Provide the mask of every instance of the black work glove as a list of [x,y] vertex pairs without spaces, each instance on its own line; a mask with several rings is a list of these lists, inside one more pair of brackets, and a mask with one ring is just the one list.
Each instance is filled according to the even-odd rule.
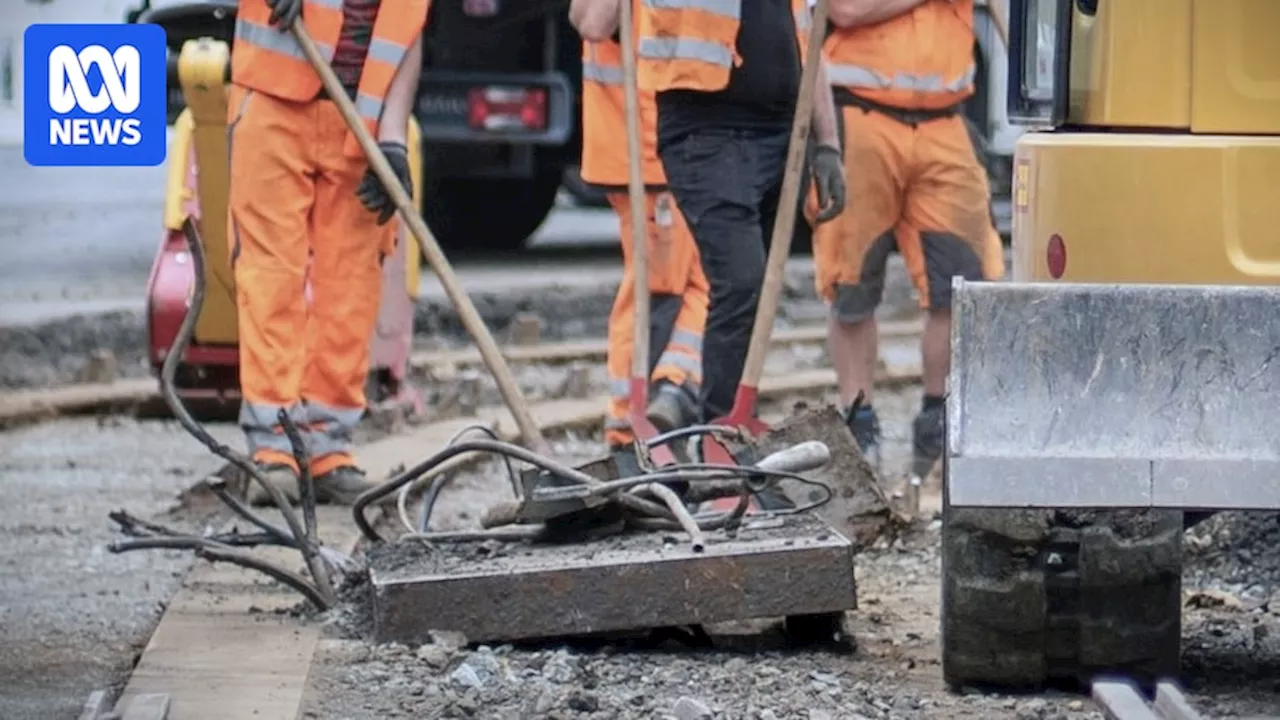
[[[397,211],[394,200],[378,178],[370,165],[356,191],[356,195],[367,210],[378,214],[377,225],[385,225]],[[412,194],[412,180],[406,146],[397,142],[380,142],[379,147],[386,157],[397,178],[408,194]]]
[[838,148],[827,145],[816,145],[810,154],[810,163],[811,171],[816,188],[819,209],[815,219],[815,224],[821,224],[838,216],[844,209],[846,202],[846,182],[841,154]]
[[290,29],[295,21],[301,16],[303,5],[303,0],[266,0],[266,4],[272,11],[269,18],[269,23],[282,31],[286,31]]

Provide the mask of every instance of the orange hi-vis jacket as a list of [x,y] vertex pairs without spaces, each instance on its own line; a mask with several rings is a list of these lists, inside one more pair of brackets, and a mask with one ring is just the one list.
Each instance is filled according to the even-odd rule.
[[[743,59],[737,52],[736,43],[741,17],[741,0],[642,0],[637,22],[640,37],[637,45],[639,84],[642,89],[652,91],[679,89],[712,92],[727,88],[732,69],[742,64]],[[806,52],[811,16],[808,0],[791,0],[802,62]]]
[[[284,100],[302,102],[314,100],[322,89],[321,79],[306,59],[292,33],[283,32],[269,24],[270,10],[265,0],[239,0],[232,58],[232,83]],[[386,95],[400,63],[425,26],[430,0],[397,0],[380,4],[354,104],[370,132],[376,134]],[[305,28],[326,61],[331,60],[340,35],[343,21],[343,0],[305,0],[302,18]],[[344,145],[344,153],[355,158],[363,153],[350,133]]]
[[[583,42],[583,142],[580,174],[585,182],[605,186],[626,186],[630,180],[627,144],[625,140],[626,113],[621,45],[616,41]],[[665,186],[666,179],[656,146],[657,107],[654,92],[638,92],[643,183],[648,187]]]
[[976,68],[973,59],[973,0],[928,0],[912,10],[882,23],[864,27],[835,30],[823,44],[830,83],[874,103],[910,110],[936,110],[958,105],[973,93]]

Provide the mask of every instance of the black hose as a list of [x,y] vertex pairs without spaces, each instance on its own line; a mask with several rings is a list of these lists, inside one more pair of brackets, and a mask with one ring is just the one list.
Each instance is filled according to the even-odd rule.
[[470,452],[485,452],[502,453],[536,466],[553,474],[578,483],[590,485],[600,483],[597,479],[581,471],[540,455],[515,444],[491,440],[474,440],[457,443],[447,447],[397,476],[361,494],[352,506],[353,520],[365,538],[373,542],[383,542],[382,538],[370,524],[365,514],[365,508],[396,491],[401,487],[419,478],[453,457]]
[[206,288],[204,248],[193,218],[189,217],[183,223],[183,232],[192,260],[193,284],[191,300],[187,312],[161,367],[161,391],[166,403],[182,427],[215,454],[239,468],[264,488],[282,514],[316,584],[327,601],[334,596],[331,584],[319,557],[318,549],[308,542],[304,529],[283,494],[260,474],[251,460],[217,441],[192,417],[177,394],[175,380],[177,368],[189,345],[204,302]]

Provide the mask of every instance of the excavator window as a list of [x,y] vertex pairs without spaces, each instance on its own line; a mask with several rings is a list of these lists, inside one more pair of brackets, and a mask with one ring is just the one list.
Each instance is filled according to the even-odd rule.
[[1073,7],[1080,0],[1011,0],[1009,19],[1009,63],[1007,104],[1010,123],[1032,126],[1058,125],[1065,119],[1068,105],[1068,81],[1070,57],[1071,23]]

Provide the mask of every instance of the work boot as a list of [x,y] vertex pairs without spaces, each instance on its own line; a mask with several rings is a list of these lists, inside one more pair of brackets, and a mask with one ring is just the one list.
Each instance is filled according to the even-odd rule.
[[866,460],[879,473],[881,469],[881,431],[878,417],[873,408],[864,406],[856,409],[851,408],[845,412],[845,421]]
[[316,498],[318,503],[328,503],[344,505],[353,505],[357,497],[376,485],[368,480],[365,470],[353,465],[344,465],[336,468],[315,479]]
[[658,381],[653,396],[646,410],[646,417],[659,432],[665,433],[691,424],[697,416],[694,400],[684,388],[667,381]]
[[913,454],[912,473],[913,477],[923,479],[927,477],[933,466],[941,457],[943,450],[945,429],[944,420],[944,407],[940,405],[922,409],[913,422]]
[[[297,504],[299,500],[298,476],[292,467],[281,463],[260,464],[256,468],[265,480],[282,493],[290,504]],[[258,481],[249,478],[246,494],[246,499],[253,506],[269,506],[273,505],[271,497]]]

